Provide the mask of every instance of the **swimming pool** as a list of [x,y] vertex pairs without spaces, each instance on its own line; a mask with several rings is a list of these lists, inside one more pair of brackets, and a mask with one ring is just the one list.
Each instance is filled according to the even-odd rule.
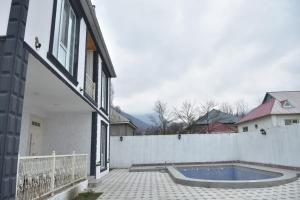
[[274,178],[282,176],[282,174],[280,173],[265,171],[257,169],[239,166],[233,165],[227,165],[223,166],[222,165],[218,166],[209,166],[187,167],[177,167],[177,170],[187,177],[197,179],[218,180],[252,180],[267,179]]
[[174,182],[185,185],[191,186],[195,186],[213,188],[248,188],[269,187],[283,184],[288,183],[294,181],[298,178],[297,173],[293,171],[270,167],[253,165],[234,163],[229,163],[227,164],[210,164],[208,165],[202,164],[194,166],[185,165],[175,166],[168,166],[167,170]]

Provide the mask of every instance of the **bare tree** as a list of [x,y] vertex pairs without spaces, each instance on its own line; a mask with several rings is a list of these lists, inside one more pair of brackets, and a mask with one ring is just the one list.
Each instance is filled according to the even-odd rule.
[[248,110],[248,106],[245,102],[245,101],[241,99],[241,100],[236,101],[235,104],[236,114],[237,116],[241,116],[241,117],[245,116]]
[[170,112],[167,106],[167,103],[163,102],[159,100],[155,102],[154,107],[154,112],[155,112],[157,116],[150,116],[150,120],[158,127],[159,127],[161,135],[162,134],[166,134],[168,126],[173,120],[172,112]]
[[225,113],[229,114],[233,114],[234,111],[233,106],[226,102],[223,102],[220,106],[220,110]]
[[175,117],[183,123],[185,128],[191,133],[193,129],[193,127],[192,127],[199,116],[199,110],[193,103],[186,101],[184,102],[183,102],[180,108],[181,109],[178,109],[174,108],[174,111]]
[[209,120],[209,112],[214,109],[217,105],[217,103],[213,100],[208,100],[206,103],[202,104],[201,105],[201,109],[200,107],[202,115],[206,116],[207,127],[207,131],[209,134],[210,130],[210,124],[211,122]]

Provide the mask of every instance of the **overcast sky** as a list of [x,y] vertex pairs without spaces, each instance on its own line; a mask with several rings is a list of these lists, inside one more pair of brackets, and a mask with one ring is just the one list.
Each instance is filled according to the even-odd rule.
[[266,91],[289,90],[300,90],[300,0],[294,0],[176,0],[94,0],[97,14],[104,37],[118,77],[112,81],[115,92],[114,104],[120,106],[124,110],[133,114],[140,114],[152,112],[154,102],[158,99],[166,102],[172,107],[178,105],[184,100],[188,100],[199,103],[212,99],[218,102],[234,102],[242,98],[251,107],[256,106],[263,97]]

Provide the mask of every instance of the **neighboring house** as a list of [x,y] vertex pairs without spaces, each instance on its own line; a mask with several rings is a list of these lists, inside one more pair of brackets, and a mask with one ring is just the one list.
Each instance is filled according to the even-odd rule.
[[300,119],[300,91],[282,91],[280,92],[267,92],[262,103],[262,104],[250,111],[249,113],[239,120],[238,124],[237,122],[239,132],[258,131],[262,129],[266,130],[271,127],[291,125],[294,124],[298,124]]
[[237,132],[237,126],[234,124],[238,121],[238,117],[234,115],[226,113],[223,112],[215,109],[211,110],[211,111],[204,115],[199,118],[192,127],[192,132],[197,133],[228,133]]
[[[109,172],[109,131],[110,79],[116,76],[113,66],[96,17],[94,8],[89,0],[2,0],[0,8],[0,138],[0,199],[15,199],[17,189],[19,199],[31,199],[44,194],[48,194],[65,186],[89,176],[93,179],[98,179]],[[65,155],[56,157],[54,155]]]
[[136,135],[146,135],[149,128],[151,128],[151,125],[150,125],[143,121],[125,112],[121,111],[121,114],[131,121],[136,127],[135,134]]
[[110,131],[110,136],[131,136],[135,135],[135,132],[137,128],[130,120],[123,115],[121,111],[111,107],[111,111],[110,118],[111,122]]

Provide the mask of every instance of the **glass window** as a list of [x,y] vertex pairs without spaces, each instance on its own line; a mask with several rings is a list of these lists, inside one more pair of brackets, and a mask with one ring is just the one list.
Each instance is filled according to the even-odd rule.
[[243,127],[243,132],[248,132],[248,127],[246,126],[247,127]]
[[107,76],[103,70],[102,69],[101,82],[101,107],[105,109],[107,112],[108,102],[108,80]]
[[285,119],[285,125],[290,125],[299,123],[299,120],[297,119]]
[[55,31],[54,33],[52,54],[67,71],[73,76],[74,70],[75,45],[76,33],[76,16],[68,0],[58,0],[56,16]]
[[290,119],[285,119],[285,125],[291,125],[291,123],[292,123]]

